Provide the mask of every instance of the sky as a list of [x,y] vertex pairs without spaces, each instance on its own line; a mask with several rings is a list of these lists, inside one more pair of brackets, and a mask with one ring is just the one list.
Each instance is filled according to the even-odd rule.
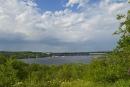
[[119,37],[120,36],[112,35],[118,28],[119,26],[119,21],[116,20],[116,15],[119,14],[126,14],[128,10],[130,7],[127,1],[128,0],[0,0],[0,50],[5,51],[33,51],[54,52],[75,52],[82,51],[102,51],[111,50],[115,47]]

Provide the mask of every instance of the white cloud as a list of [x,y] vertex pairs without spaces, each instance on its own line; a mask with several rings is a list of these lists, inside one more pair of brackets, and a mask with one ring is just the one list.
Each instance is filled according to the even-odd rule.
[[67,2],[66,7],[70,6],[73,7],[73,5],[78,4],[78,7],[83,7],[81,6],[85,5],[88,0],[68,0],[68,4]]
[[116,20],[116,16],[119,12],[123,12],[124,13],[128,10],[129,6],[126,2],[118,3],[110,3],[110,0],[101,0],[100,4],[99,4],[95,6],[86,5],[88,4],[83,2],[87,0],[70,0],[67,4],[67,6],[71,6],[74,4],[79,4],[79,6],[85,4],[82,8],[80,12],[74,12],[69,9],[67,9],[59,11],[51,12],[52,11],[47,11],[43,13],[38,12],[37,4],[31,0],[0,0],[0,39],[2,39],[19,40],[17,39],[28,41],[33,41],[37,42],[38,41],[42,41],[44,44],[44,40],[48,39],[48,41],[53,39],[59,42],[66,43],[87,43],[87,41],[93,40],[97,40],[102,41],[106,39],[113,39],[112,34],[118,26],[118,22]]

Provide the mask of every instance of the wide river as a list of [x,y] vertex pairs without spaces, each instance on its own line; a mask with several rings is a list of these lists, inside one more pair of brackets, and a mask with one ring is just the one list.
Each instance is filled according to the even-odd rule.
[[33,64],[31,63],[40,64],[45,64],[50,65],[54,64],[58,65],[63,64],[79,63],[89,63],[94,56],[56,56],[58,57],[54,57],[50,58],[52,57],[39,58],[35,58],[21,59],[20,60],[26,63]]

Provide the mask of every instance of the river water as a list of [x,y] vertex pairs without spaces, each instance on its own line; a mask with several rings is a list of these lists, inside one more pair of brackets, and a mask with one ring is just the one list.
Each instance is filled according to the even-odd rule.
[[78,63],[89,63],[94,56],[59,56],[55,57],[51,57],[39,58],[35,58],[21,59],[20,60],[26,63],[33,64],[33,63],[38,64],[44,64],[51,65],[55,64],[56,65],[65,64]]

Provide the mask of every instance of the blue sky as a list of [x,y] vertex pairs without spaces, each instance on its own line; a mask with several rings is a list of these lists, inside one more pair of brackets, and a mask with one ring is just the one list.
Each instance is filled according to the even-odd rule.
[[65,4],[69,1],[67,0],[36,0],[36,2],[38,6],[38,8],[39,8],[43,11],[41,12],[48,11],[54,11],[52,12],[56,11],[63,10],[67,8],[70,9],[75,12],[79,10],[78,7],[77,9],[78,4],[76,4],[72,7],[66,7]]
[[[67,8],[72,10],[73,11],[77,11],[80,9],[76,7],[78,6],[78,4],[74,4],[71,8],[71,6],[67,7],[65,6],[68,1],[69,0],[36,0],[36,2],[38,6],[38,8],[39,8],[43,11],[51,11],[55,12],[53,11],[63,10]],[[91,0],[87,3],[89,3],[89,5],[94,4],[99,4],[100,0]]]
[[[68,1],[69,0],[36,0],[36,2],[39,8],[43,11],[51,11],[64,10],[66,8],[65,5]],[[89,5],[96,4],[98,4],[102,1],[100,0],[90,0],[88,1]],[[74,11],[77,10],[75,11],[79,10],[77,8],[78,4],[74,4],[74,6],[72,7],[67,7],[70,9]],[[111,3],[116,3],[114,2],[122,3],[120,2],[125,2],[128,0],[111,0]],[[87,1],[88,0],[86,0],[86,1]]]
[[116,45],[117,40],[118,42],[118,37],[112,35],[113,32],[118,28],[119,24],[119,23],[116,19],[116,15],[121,13],[122,14],[126,14],[128,9],[130,9],[129,5],[126,0],[33,0],[0,0],[0,50],[19,51],[23,51],[27,50],[32,51],[42,51],[51,52],[80,51],[95,51],[112,50]]
[[44,11],[49,11],[47,10],[51,11],[62,10],[64,10],[64,6],[63,6],[66,2],[67,4],[67,0],[37,0],[36,3],[37,3],[39,8],[40,8]]

